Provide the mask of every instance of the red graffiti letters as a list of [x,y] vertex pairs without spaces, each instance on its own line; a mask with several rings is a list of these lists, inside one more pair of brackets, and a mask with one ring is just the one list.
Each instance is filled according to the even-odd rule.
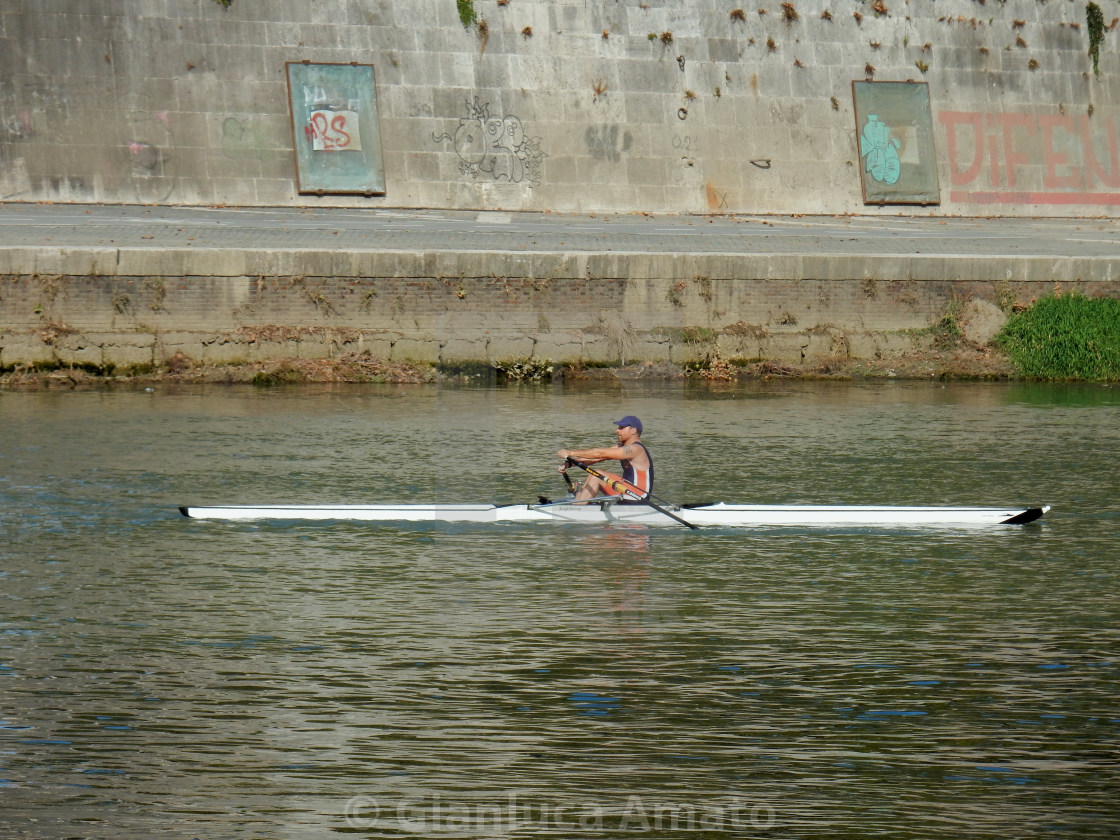
[[311,113],[309,123],[304,127],[305,135],[315,151],[361,150],[360,138],[358,134],[358,121],[356,112],[341,110],[316,110]]
[[938,118],[943,128],[951,187],[951,201],[987,204],[1053,204],[1120,205],[1120,164],[1116,119],[1106,116],[1091,119],[1089,115],[997,113],[941,111]]

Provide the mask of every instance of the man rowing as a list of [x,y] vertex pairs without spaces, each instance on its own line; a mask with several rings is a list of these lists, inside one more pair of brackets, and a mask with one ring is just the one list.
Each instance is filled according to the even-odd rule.
[[609,460],[618,460],[622,467],[621,481],[631,487],[619,486],[618,477],[607,474],[604,479],[591,474],[575,494],[574,501],[581,502],[601,496],[619,496],[619,504],[639,504],[647,500],[653,489],[654,471],[651,454],[640,439],[643,429],[640,419],[630,414],[615,422],[618,446],[576,450],[560,449],[557,454],[564,462],[558,470],[565,474],[570,465],[569,459],[585,466]]

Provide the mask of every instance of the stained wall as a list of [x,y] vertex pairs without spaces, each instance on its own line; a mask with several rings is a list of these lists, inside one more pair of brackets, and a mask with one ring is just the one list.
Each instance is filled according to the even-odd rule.
[[[900,213],[990,215],[1112,215],[1120,205],[1120,95],[1115,2],[1100,0],[1106,24],[1095,73],[1083,0],[800,0],[747,7],[718,0],[473,0],[474,19],[464,23],[455,0],[232,0],[227,9],[212,0],[10,0],[0,7],[0,200],[209,205],[370,206],[680,213]],[[385,191],[380,195],[300,194],[295,153],[308,134],[292,122],[286,62],[373,64],[379,129],[364,145],[380,145]],[[861,144],[851,83],[865,79],[928,84],[929,120]],[[862,178],[913,162],[917,139],[932,141],[935,204],[866,204]]]

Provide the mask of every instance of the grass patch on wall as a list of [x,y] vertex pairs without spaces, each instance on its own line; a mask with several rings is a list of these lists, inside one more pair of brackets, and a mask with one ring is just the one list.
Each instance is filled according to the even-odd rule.
[[1100,49],[1107,28],[1105,24],[1103,11],[1097,3],[1091,0],[1086,5],[1086,21],[1089,38],[1089,48],[1088,52],[1092,60],[1094,74],[1100,77],[1099,61]]
[[954,296],[948,302],[939,319],[925,332],[933,338],[935,346],[941,349],[951,349],[957,347],[963,339],[963,332],[960,322],[960,313],[963,301]]
[[478,16],[473,4],[473,0],[456,0],[458,15],[464,27],[468,29],[472,26],[477,24]]
[[1019,375],[1030,378],[1099,381],[1120,379],[1120,298],[1089,298],[1075,292],[1044,297],[1025,310],[1012,316],[995,339],[995,343],[1006,350]]

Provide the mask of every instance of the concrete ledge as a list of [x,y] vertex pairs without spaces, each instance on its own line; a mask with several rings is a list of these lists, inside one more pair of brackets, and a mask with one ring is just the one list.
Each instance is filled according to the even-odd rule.
[[0,247],[0,275],[26,276],[45,275],[162,278],[309,278],[510,278],[529,282],[562,278],[594,278],[604,280],[711,279],[918,280],[923,281],[1120,282],[1120,255],[1105,257],[1063,257],[1033,256],[977,257],[973,255],[882,255],[666,253],[511,253],[507,251],[450,252],[360,251],[205,249],[146,249],[60,248],[40,247]]
[[922,334],[860,332],[832,328],[812,331],[790,330],[748,338],[720,334],[668,337],[664,333],[636,334],[624,342],[593,334],[567,333],[538,337],[455,339],[443,342],[430,335],[368,336],[343,344],[309,341],[261,341],[229,334],[182,331],[160,335],[77,333],[46,342],[36,333],[6,333],[0,337],[0,369],[19,366],[84,367],[101,369],[159,367],[178,355],[208,365],[259,363],[283,359],[330,359],[367,351],[372,357],[400,363],[459,364],[491,364],[533,360],[572,364],[631,364],[641,362],[666,362],[683,365],[715,358],[743,361],[766,360],[802,364],[859,359],[891,358],[931,348],[932,337]]
[[386,360],[445,363],[544,360],[567,363],[689,362],[714,355],[801,363],[827,358],[872,358],[922,346],[933,326],[948,315],[959,316],[967,302],[984,317],[978,333],[988,339],[998,329],[1002,310],[1063,288],[1093,295],[1117,295],[1117,258],[842,255],[585,253],[282,251],[199,249],[142,250],[38,247],[0,249],[0,322],[4,327],[0,366],[41,363],[106,367],[158,364],[178,353],[210,364],[282,358],[328,358],[364,350]]

